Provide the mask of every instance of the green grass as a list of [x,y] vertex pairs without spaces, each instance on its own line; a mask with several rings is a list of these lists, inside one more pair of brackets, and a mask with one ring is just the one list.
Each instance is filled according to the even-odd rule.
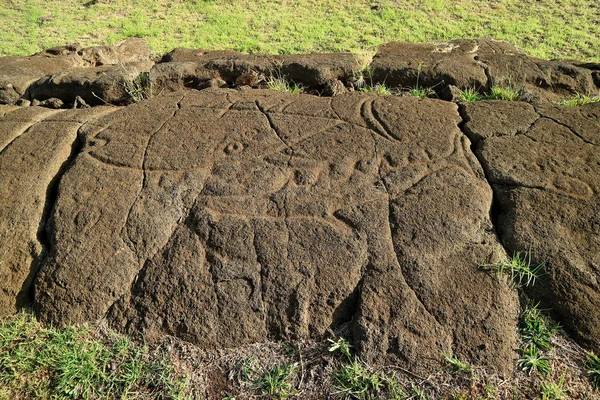
[[521,314],[521,319],[519,329],[522,341],[527,346],[534,346],[544,350],[551,350],[550,338],[556,333],[560,327],[557,325],[552,324],[539,308],[539,304],[529,303]]
[[501,87],[493,86],[488,94],[484,95],[484,98],[488,100],[497,100],[514,101],[519,100],[520,96],[521,96],[518,90],[516,90],[510,87]]
[[266,84],[269,89],[291,93],[296,94],[302,93],[304,89],[303,86],[292,81],[287,80],[281,76],[277,75],[272,75],[266,80]]
[[473,88],[466,88],[468,89],[461,90],[461,101],[466,102],[472,102],[476,101],[484,99],[483,98],[483,96],[477,92],[477,90]]
[[328,352],[340,352],[345,356],[346,356],[348,360],[351,360],[351,354],[350,350],[352,346],[351,345],[348,340],[342,337],[339,338],[339,339],[335,341],[331,339],[327,340],[332,344],[328,347]]
[[145,398],[168,399],[186,399],[187,383],[176,376],[171,365],[164,358],[154,358],[150,356],[146,347],[137,346],[126,337],[113,333],[106,339],[92,333],[89,328],[72,326],[61,329],[43,327],[27,314],[23,313],[0,322],[0,384],[7,398],[42,398],[65,399],[114,398],[127,399],[139,398],[143,394]]
[[366,0],[298,0],[294,1],[236,0],[137,0],[128,2],[121,0],[60,0],[48,2],[41,0],[5,0],[0,8],[0,48],[0,55],[27,55],[49,47],[76,42],[86,45],[110,44],[128,37],[142,37],[158,55],[179,46],[210,49],[233,49],[247,52],[290,53],[349,51],[374,48],[389,41],[428,42],[467,37],[491,37],[507,40],[535,56],[545,58],[571,58],[593,61],[600,61],[600,26],[597,22],[600,5],[594,0],[563,0],[559,7],[554,0],[470,0],[451,2],[440,0],[379,0],[375,8]]
[[262,395],[269,396],[268,398],[277,399],[284,399],[291,396],[293,393],[293,381],[297,371],[297,365],[291,362],[290,364],[278,365],[269,370],[258,379],[256,383]]
[[[518,350],[520,357],[517,363],[521,369],[529,373],[538,372],[544,375],[548,374],[551,370],[550,361],[550,357],[543,353],[552,349],[550,340],[560,327],[551,323],[539,308],[539,304],[529,302],[521,313],[519,327],[519,331],[522,342],[522,346]],[[552,389],[549,386],[548,390]]]
[[419,87],[411,89],[407,92],[412,96],[422,98],[426,98],[430,96],[431,94],[435,93],[432,89],[428,88],[417,88]]
[[474,369],[469,363],[462,361],[455,356],[448,354],[444,354],[444,357],[450,370],[456,373],[460,373],[467,374],[472,376],[474,373]]
[[138,103],[145,100],[152,98],[152,83],[149,76],[149,72],[142,72],[135,77],[131,80],[125,80],[125,90],[134,103]]
[[354,398],[366,400],[373,398],[387,385],[390,397],[403,398],[404,393],[393,375],[391,378],[379,372],[373,372],[369,366],[361,361],[357,358],[353,358],[350,351],[351,347],[350,343],[345,338],[341,337],[336,340],[329,339],[330,345],[327,351],[340,353],[345,357],[346,361],[341,367],[333,372],[334,383],[337,394],[345,398]]
[[378,83],[373,86],[367,85],[364,86],[359,89],[361,92],[370,93],[375,93],[381,95],[390,95],[392,94],[392,90],[382,83]]
[[528,372],[530,374],[535,372],[539,372],[540,374],[545,375],[551,372],[551,367],[549,361],[550,357],[543,355],[539,348],[535,346],[528,346],[528,347],[517,349],[521,356],[518,360],[518,365],[522,371]]
[[545,381],[541,383],[541,388],[540,395],[542,400],[560,400],[565,399],[567,395],[566,391],[564,387],[566,372],[564,373],[558,382],[549,381]]
[[[551,323],[539,308],[539,304],[529,302],[525,307],[520,316],[519,331],[522,343],[522,345],[518,350],[520,357],[518,361],[519,367],[530,374],[534,372],[538,372],[544,375],[548,374],[551,370],[550,361],[550,357],[544,353],[551,350],[551,338],[557,332],[560,327]],[[552,388],[548,382],[547,390],[550,391]]]
[[364,400],[374,398],[383,388],[385,384],[385,379],[380,373],[372,372],[368,366],[356,358],[347,364],[342,365],[340,369],[334,371],[333,375],[335,383],[336,392],[346,398],[352,397]]
[[500,275],[507,275],[512,282],[518,287],[531,286],[544,274],[545,262],[537,265],[532,265],[531,254],[530,252],[515,252],[512,257],[505,257],[500,254],[498,262],[490,264],[483,264],[479,266],[486,270],[496,271]]
[[261,364],[256,357],[250,357],[239,362],[236,367],[238,380],[243,383],[248,384],[253,393],[259,393],[269,399],[284,399],[294,395],[294,390],[293,384],[298,372],[298,367],[297,363],[290,363],[278,364],[268,369],[261,368]]
[[600,389],[600,357],[592,352],[589,352],[587,356],[584,366],[587,370],[587,374],[591,382],[596,388]]
[[521,95],[519,91],[510,87],[503,87],[493,86],[489,93],[480,93],[474,88],[467,88],[461,91],[461,101],[466,102],[471,102],[483,100],[493,100],[516,101],[520,99]]
[[431,399],[424,390],[416,386],[412,386],[407,397],[406,396],[406,400],[431,400]]
[[557,104],[565,106],[579,106],[587,104],[600,102],[600,95],[590,96],[579,94],[577,94],[569,98],[558,101]]
[[238,373],[238,377],[241,381],[248,382],[254,382],[257,378],[256,373],[258,366],[258,361],[256,357],[252,357],[242,360],[237,367]]

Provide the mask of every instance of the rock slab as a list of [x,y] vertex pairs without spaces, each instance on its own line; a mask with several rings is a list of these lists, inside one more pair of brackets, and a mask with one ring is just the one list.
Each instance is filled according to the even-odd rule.
[[256,90],[211,89],[179,92],[96,116],[75,129],[82,147],[61,179],[47,225],[48,250],[35,281],[35,306],[40,319],[56,324],[104,319],[122,331],[175,335],[209,349],[263,341],[321,337],[329,331],[350,326],[361,357],[374,362],[400,362],[420,372],[441,365],[443,352],[453,352],[475,362],[506,373],[512,366],[518,304],[515,291],[504,281],[477,268],[479,263],[492,255],[498,245],[489,216],[492,192],[466,138],[459,129],[460,118],[455,104],[440,101],[358,94],[324,98]]
[[[99,48],[56,47],[28,58],[0,58],[0,102],[23,105],[0,105],[0,314],[4,316],[33,305],[40,320],[55,324],[104,320],[122,332],[177,336],[205,348],[222,348],[272,340],[321,339],[332,331],[350,333],[359,356],[369,362],[401,365],[421,374],[440,367],[445,352],[506,375],[514,368],[518,306],[517,290],[504,279],[477,267],[503,252],[532,251],[534,263],[546,262],[547,274],[527,293],[552,311],[568,332],[588,349],[600,351],[600,199],[600,104],[564,108],[548,101],[567,94],[597,88],[597,65],[531,59],[504,42],[476,39],[433,45],[390,44],[382,48],[371,64],[372,72],[403,86],[417,75],[424,86],[442,80],[453,98],[458,88],[476,84],[486,88],[503,80],[502,65],[521,66],[523,74],[505,72],[528,90],[530,103],[495,101],[456,104],[439,100],[348,92],[355,76],[352,55],[250,56],[232,52],[174,51],[155,64],[139,42]],[[154,99],[123,107],[99,106],[97,93],[123,104],[123,68],[133,77],[141,71],[161,90]],[[252,89],[276,64],[286,78],[292,77],[336,97],[321,97]]]
[[533,263],[546,263],[547,273],[531,291],[531,295],[553,310],[557,318],[569,333],[588,348],[600,350],[600,229],[600,104],[590,104],[578,107],[564,107],[548,104],[535,107],[527,103],[492,102],[471,103],[461,110],[466,120],[465,131],[476,144],[475,149],[495,193],[497,221],[496,226],[502,243],[509,252],[530,250],[534,256]]

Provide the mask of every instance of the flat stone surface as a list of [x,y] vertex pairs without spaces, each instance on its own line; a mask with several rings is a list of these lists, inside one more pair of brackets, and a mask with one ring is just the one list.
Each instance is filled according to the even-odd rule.
[[479,270],[477,265],[491,256],[498,246],[489,217],[492,193],[470,148],[470,142],[458,129],[460,118],[455,104],[439,101],[357,94],[327,98],[254,90],[239,91],[212,89],[180,92],[114,111],[82,126],[78,131],[84,146],[62,178],[48,228],[51,247],[36,281],[36,310],[45,322],[90,321],[103,319],[123,331],[175,335],[206,348],[225,347],[269,340],[315,338],[350,323],[360,356],[374,362],[400,362],[418,371],[441,366],[443,352],[452,352],[502,373],[512,370],[518,311],[517,293],[495,275]]
[[518,134],[524,133],[541,117],[532,105],[524,102],[516,101],[506,101],[489,100],[460,104],[461,115],[463,115],[464,131],[472,142],[477,142],[483,139],[496,136],[514,136]]

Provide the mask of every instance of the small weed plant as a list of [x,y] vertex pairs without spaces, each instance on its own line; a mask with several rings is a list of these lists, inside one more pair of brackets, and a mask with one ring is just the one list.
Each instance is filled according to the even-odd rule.
[[468,395],[464,393],[455,393],[451,395],[451,399],[454,400],[468,400]]
[[351,355],[350,348],[352,347],[348,340],[342,337],[339,338],[339,339],[335,341],[331,339],[328,340],[331,344],[328,349],[329,352],[334,352],[338,351],[340,352],[347,357],[348,360],[351,360]]
[[541,383],[541,388],[540,395],[542,400],[560,400],[565,399],[567,395],[564,388],[564,384],[566,373],[566,369],[565,372],[562,376],[558,382],[549,381],[545,381]]
[[336,394],[340,394],[346,398],[353,397],[363,400],[367,400],[376,396],[384,386],[384,378],[380,373],[372,372],[368,366],[357,359],[355,359],[349,363],[344,365],[338,370],[334,372],[335,386],[337,390]]
[[464,102],[472,102],[482,100],[493,100],[516,101],[521,98],[521,94],[519,90],[514,89],[510,87],[505,87],[493,86],[488,93],[481,94],[474,88],[468,88],[461,91],[461,95],[460,99]]
[[521,370],[531,375],[532,373],[537,372],[543,375],[548,374],[551,370],[549,361],[549,357],[543,355],[539,348],[535,346],[529,346],[527,347],[518,349],[520,356],[518,360],[518,365]]
[[152,83],[148,72],[142,72],[135,77],[132,81],[126,80],[125,87],[126,92],[135,103],[138,103],[151,98],[152,96]]
[[418,66],[417,74],[416,83],[415,87],[409,90],[408,93],[412,96],[422,98],[426,98],[430,95],[434,93],[436,93],[430,88],[424,88],[419,85],[420,75],[423,65],[422,63],[419,63]]
[[510,87],[502,87],[492,86],[490,93],[485,95],[483,99],[494,100],[516,101],[520,99],[520,92]]
[[500,277],[502,275],[507,275],[510,279],[517,287],[530,286],[534,285],[537,280],[544,274],[545,262],[537,265],[532,265],[531,256],[531,252],[515,252],[512,257],[506,257],[500,254],[497,262],[490,264],[483,264],[479,266],[486,270],[496,271]]
[[482,96],[476,89],[472,88],[466,88],[468,89],[461,90],[461,95],[460,99],[464,102],[472,102],[477,101],[482,99]]
[[408,398],[407,394],[396,378],[395,374],[396,373],[392,372],[391,376],[384,376],[384,380],[387,387],[387,393],[390,400],[404,400]]
[[474,373],[474,369],[469,363],[462,361],[455,356],[451,354],[444,354],[444,357],[450,370],[456,373],[461,373],[466,374],[472,376]]
[[258,364],[258,359],[255,357],[251,357],[244,360],[239,363],[237,367],[238,375],[239,380],[245,382],[254,382],[258,378],[257,374]]
[[589,352],[587,356],[584,366],[587,370],[587,374],[592,384],[598,389],[600,389],[600,356],[599,356],[592,352]]
[[436,92],[430,88],[417,88],[419,87],[411,89],[407,92],[412,96],[422,98],[426,98]]
[[579,106],[594,103],[600,102],[600,95],[589,95],[577,94],[569,98],[563,99],[558,101],[557,104],[565,106]]
[[430,398],[426,393],[426,392],[418,387],[413,385],[409,391],[408,395],[405,400],[430,400]]
[[523,342],[525,346],[534,346],[544,350],[551,350],[550,338],[559,330],[560,326],[552,324],[539,308],[539,304],[529,303],[525,308],[521,315],[521,320],[519,329]]
[[350,398],[366,400],[380,397],[383,391],[389,400],[404,400],[413,398],[406,393],[396,378],[395,373],[388,375],[382,372],[373,371],[369,366],[356,357],[352,357],[350,344],[345,338],[341,337],[336,340],[329,339],[330,345],[328,348],[329,352],[336,352],[341,353],[344,357],[345,361],[341,366],[333,372],[333,377],[335,390],[335,394],[343,398]]
[[367,85],[365,85],[359,89],[361,92],[370,93],[375,93],[381,95],[390,95],[392,94],[392,90],[385,85],[385,83],[377,83],[373,86]]
[[373,58],[374,53],[362,51],[362,52],[355,55],[355,61],[356,67],[353,71],[353,83],[355,87],[359,89],[366,86],[366,81],[365,77],[371,75],[370,70],[370,64]]
[[551,338],[558,330],[561,327],[553,324],[543,313],[539,308],[539,304],[529,302],[520,315],[519,331],[523,345],[518,350],[520,357],[518,361],[518,365],[522,370],[531,374],[535,372],[545,375],[551,371],[550,358],[544,353],[551,350]]
[[293,381],[297,371],[297,363],[289,363],[291,364],[278,365],[268,371],[257,380],[257,387],[259,388],[262,395],[267,395],[271,398],[278,399],[285,399],[293,395]]
[[122,74],[123,84],[122,82],[123,88],[127,95],[135,104],[151,98],[152,96],[152,83],[149,72],[142,72],[132,77],[129,67],[124,64],[119,64]]
[[266,84],[269,89],[279,91],[291,93],[296,94],[302,93],[304,89],[302,85],[288,80],[282,76],[278,74],[271,74],[266,80]]

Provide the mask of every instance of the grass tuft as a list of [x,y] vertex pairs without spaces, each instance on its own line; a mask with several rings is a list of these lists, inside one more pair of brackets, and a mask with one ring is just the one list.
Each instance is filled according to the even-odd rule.
[[143,72],[133,76],[128,66],[123,63],[119,64],[123,80],[122,84],[125,91],[128,96],[133,102],[138,103],[151,98],[152,96],[152,84],[149,72]]
[[555,103],[557,104],[567,106],[579,106],[594,103],[600,102],[600,95],[595,95],[593,96],[589,95],[577,94],[572,97],[560,100]]
[[147,348],[138,346],[126,337],[113,333],[107,338],[97,338],[89,328],[72,326],[60,329],[43,327],[30,315],[23,313],[0,322],[0,385],[7,393],[9,398],[53,398],[70,399],[115,398],[127,399],[139,397],[139,393],[144,393],[145,398],[168,399],[184,399],[188,386],[185,380],[177,378],[171,365],[164,359],[155,359],[150,356]]
[[564,386],[565,379],[566,373],[566,369],[565,372],[560,379],[559,382],[545,381],[541,383],[541,388],[540,395],[542,400],[560,400],[565,399],[567,395]]
[[559,330],[560,326],[552,324],[539,308],[539,304],[529,303],[521,314],[521,320],[519,329],[523,343],[527,346],[534,346],[544,350],[551,350],[550,338]]
[[409,391],[408,397],[405,398],[408,400],[430,400],[430,398],[424,390],[419,388],[419,387],[413,385]]
[[377,83],[373,86],[369,85],[366,85],[366,84],[359,89],[361,92],[370,93],[375,93],[381,95],[391,95],[393,91],[389,88],[383,83]]
[[258,359],[255,357],[251,357],[241,361],[237,366],[238,376],[238,380],[245,382],[253,382],[257,379]]
[[302,93],[304,89],[302,85],[288,80],[281,76],[271,74],[266,80],[266,84],[269,89],[279,91],[291,93],[296,94]]
[[587,370],[587,374],[591,382],[596,388],[600,389],[600,356],[599,356],[592,352],[589,352],[587,356],[584,366]]
[[455,356],[451,354],[444,354],[445,361],[446,361],[450,370],[456,373],[461,373],[470,375],[474,375],[474,369],[469,363],[462,361]]
[[436,92],[430,88],[417,88],[419,87],[411,89],[407,92],[412,96],[422,98],[426,98],[430,96],[432,94]]
[[133,80],[125,80],[125,90],[134,103],[138,103],[151,98],[152,96],[152,83],[148,72],[142,72],[136,76]]
[[518,349],[520,356],[518,360],[518,365],[522,371],[528,372],[530,375],[535,372],[539,372],[540,374],[545,375],[552,371],[549,362],[549,357],[543,355],[538,347],[534,346],[529,346],[527,347]]
[[352,347],[348,340],[342,337],[339,338],[339,339],[335,341],[331,339],[328,340],[331,344],[328,349],[329,352],[334,352],[338,351],[342,353],[344,355],[350,360],[351,359],[351,355],[350,348]]
[[372,372],[368,366],[357,359],[355,359],[349,363],[344,365],[333,373],[337,393],[345,397],[353,397],[364,400],[372,398],[381,391],[384,386],[384,378],[380,373]]
[[477,93],[479,92],[473,88],[466,88],[468,89],[461,90],[461,100],[465,102],[472,102],[480,100],[483,98],[481,94]]
[[519,91],[514,89],[510,87],[501,87],[493,86],[490,92],[483,97],[488,100],[496,100],[515,101],[519,100],[521,95]]
[[461,91],[461,101],[466,102],[471,102],[483,100],[493,100],[516,101],[521,98],[521,94],[519,90],[514,89],[510,87],[505,87],[493,86],[488,93],[481,94],[474,88],[468,88]]
[[291,362],[290,364],[278,365],[269,370],[257,380],[257,386],[260,390],[262,394],[270,396],[269,398],[284,399],[291,396],[293,393],[293,385],[292,383],[297,371],[297,364]]
[[479,266],[486,270],[496,271],[500,275],[507,275],[510,279],[517,287],[530,286],[534,285],[537,280],[544,275],[545,263],[538,264],[537,266],[532,265],[531,256],[531,252],[515,252],[512,257],[505,257],[500,254],[498,262],[490,264],[483,264]]

